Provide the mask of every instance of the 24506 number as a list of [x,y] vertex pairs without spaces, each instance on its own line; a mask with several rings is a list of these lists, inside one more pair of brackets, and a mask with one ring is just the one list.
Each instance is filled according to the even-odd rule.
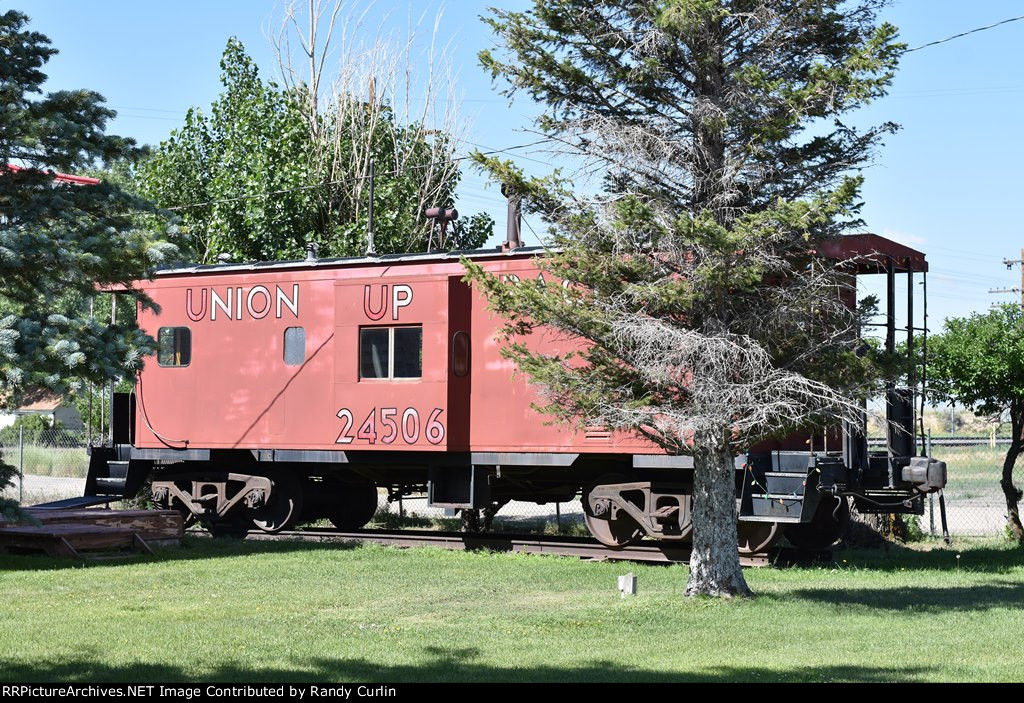
[[355,425],[353,413],[347,408],[341,408],[336,415],[345,423],[336,441],[337,444],[352,444],[358,439],[372,445],[378,442],[388,445],[395,443],[400,437],[404,444],[416,444],[422,435],[431,445],[440,445],[445,439],[445,428],[440,419],[443,412],[442,408],[435,408],[430,412],[425,425],[421,426],[420,415],[416,408],[407,408],[399,415],[399,408],[372,408],[353,436],[351,432]]

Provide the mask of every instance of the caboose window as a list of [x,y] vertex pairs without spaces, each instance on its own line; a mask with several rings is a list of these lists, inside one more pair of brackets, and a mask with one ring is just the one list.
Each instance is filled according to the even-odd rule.
[[393,347],[394,351],[393,374],[394,378],[420,378],[422,374],[422,327],[406,327],[393,329],[394,343]]
[[456,331],[452,337],[451,352],[451,370],[455,377],[465,377],[469,372],[469,364],[470,342],[469,334],[464,331]]
[[191,336],[190,329],[186,327],[161,327],[158,332],[158,365],[166,367],[180,367],[189,366],[191,359]]
[[306,337],[304,327],[290,327],[285,329],[284,338],[284,361],[286,365],[293,366],[300,365],[305,362],[306,344]]
[[360,379],[417,379],[422,377],[422,326],[406,326],[404,327],[380,327],[360,329]]
[[389,378],[389,354],[390,328],[372,328],[360,330],[360,378]]

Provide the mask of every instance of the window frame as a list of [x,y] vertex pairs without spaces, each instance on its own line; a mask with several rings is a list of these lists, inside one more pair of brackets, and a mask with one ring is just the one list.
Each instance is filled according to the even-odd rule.
[[[157,358],[158,366],[162,368],[188,368],[191,364],[193,347],[192,340],[191,328],[183,325],[175,325],[173,326],[166,326],[158,328],[157,339]],[[188,356],[188,362],[183,364],[177,363],[170,363],[166,364],[161,361],[162,346],[162,342],[161,338],[165,330],[183,330],[187,332],[188,340],[187,346]],[[171,351],[172,357],[175,353],[173,347]],[[177,335],[173,338],[177,340]]]
[[[282,359],[285,365],[289,367],[301,366],[305,364],[307,359],[307,336],[304,326],[293,326],[295,325],[286,328],[282,334]],[[300,330],[302,342],[301,347],[301,360],[297,362],[289,362],[288,348],[289,330]]]
[[458,330],[452,335],[451,350],[451,372],[454,377],[459,378],[464,378],[469,375],[471,367],[470,355],[471,347],[471,341],[469,333],[462,330]]
[[[382,325],[362,326],[358,327],[358,341],[357,366],[358,382],[420,382],[423,378],[423,324],[404,324],[402,325]],[[420,372],[418,376],[400,377],[395,377],[395,331],[401,329],[415,329],[420,331],[419,338]],[[387,329],[387,376],[363,376],[363,331],[378,331]]]

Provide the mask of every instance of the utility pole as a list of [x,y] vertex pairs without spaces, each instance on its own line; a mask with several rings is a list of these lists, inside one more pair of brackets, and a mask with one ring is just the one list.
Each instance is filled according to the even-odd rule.
[[1020,287],[1005,289],[990,289],[989,294],[1006,293],[1019,293],[1021,296],[1021,305],[1024,309],[1024,248],[1022,248],[1020,254],[1022,258],[1015,260],[1003,259],[1003,263],[1009,271],[1015,265],[1021,265],[1021,282]]

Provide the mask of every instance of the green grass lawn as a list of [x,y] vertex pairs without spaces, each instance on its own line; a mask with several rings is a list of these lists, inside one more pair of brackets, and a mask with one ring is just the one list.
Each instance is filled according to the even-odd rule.
[[[233,681],[586,681],[1023,680],[1020,640],[1024,611],[1024,553],[1000,542],[976,542],[951,549],[836,552],[836,564],[811,568],[765,568],[746,571],[758,598],[740,603],[684,599],[685,567],[581,562],[572,558],[284,543],[220,541],[190,538],[183,548],[162,550],[155,558],[81,566],[41,557],[0,556],[0,677],[4,682],[42,680],[105,682],[214,680]],[[615,590],[616,576],[631,570],[638,574],[639,595],[622,600]]]

